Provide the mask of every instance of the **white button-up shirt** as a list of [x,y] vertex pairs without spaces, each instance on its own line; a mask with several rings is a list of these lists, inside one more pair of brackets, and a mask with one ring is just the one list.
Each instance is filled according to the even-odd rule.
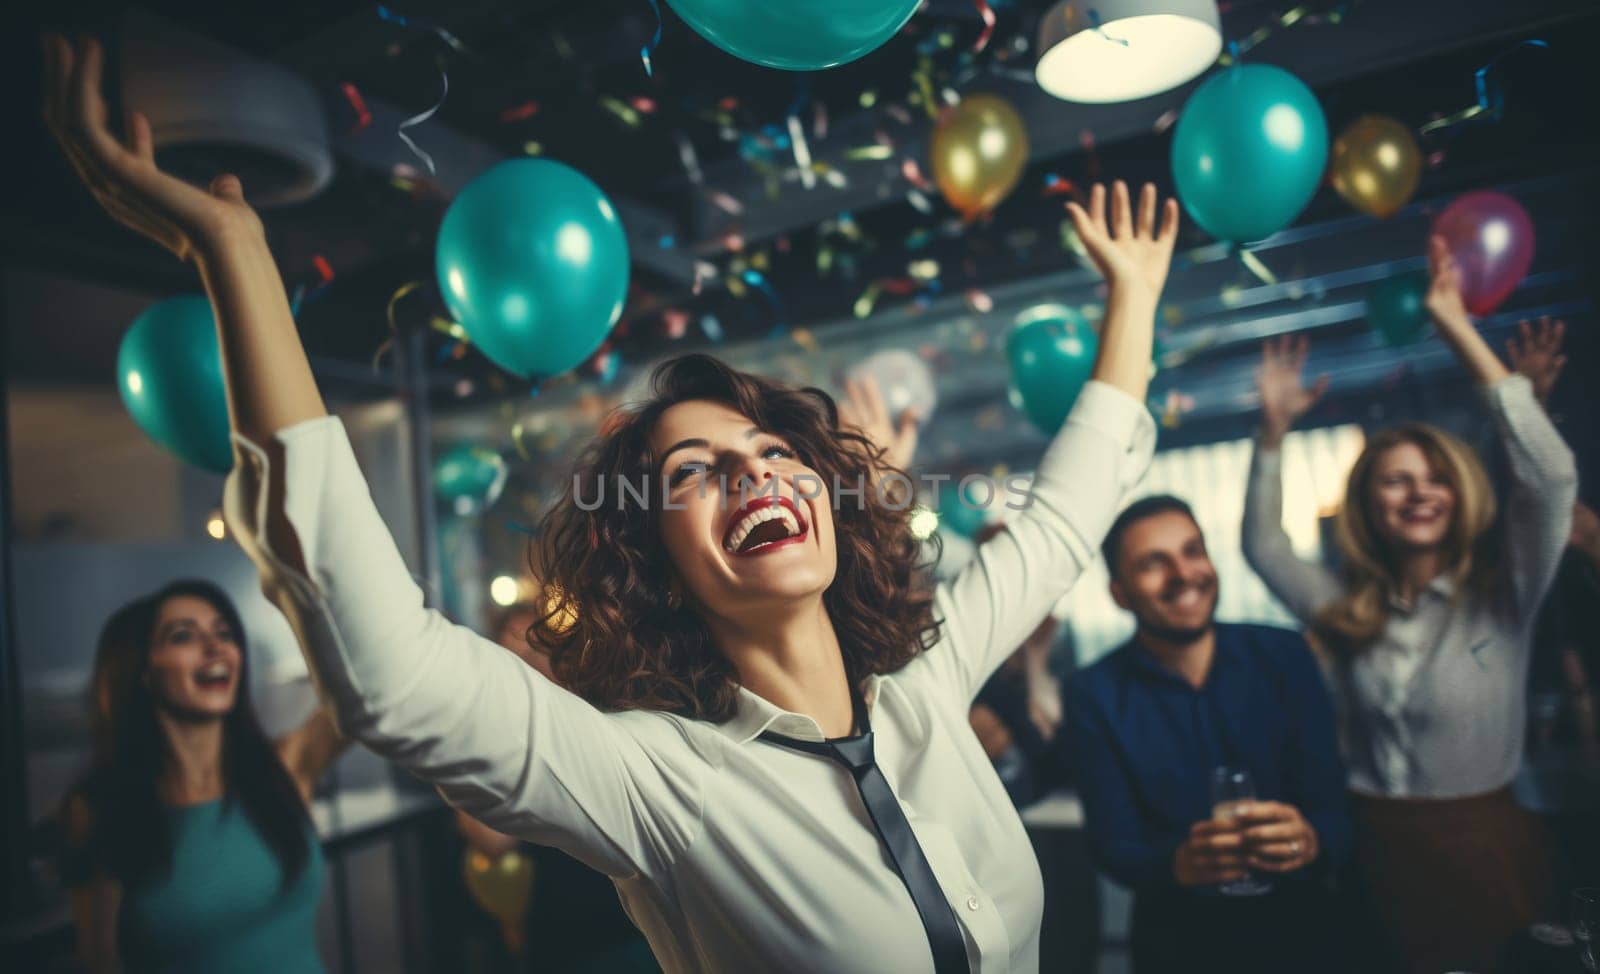
[[[562,849],[613,878],[624,906],[667,971],[923,972],[933,966],[925,929],[846,771],[833,762],[758,740],[762,730],[818,741],[823,737],[817,723],[741,689],[736,716],[720,725],[652,711],[606,713],[550,682],[497,645],[427,609],[375,509],[340,422],[326,417],[283,430],[265,450],[240,439],[248,460],[230,476],[226,499],[230,527],[260,569],[264,591],[283,609],[296,631],[321,690],[346,733],[436,786],[447,800],[504,833]],[[971,969],[984,972],[1036,971],[1042,902],[1041,875],[1023,826],[968,723],[968,708],[983,682],[1080,576],[1129,487],[1143,475],[1154,447],[1154,427],[1143,405],[1109,386],[1090,382],[1039,466],[1027,510],[1007,512],[1009,529],[984,545],[971,565],[937,591],[938,642],[894,674],[876,677],[864,688],[878,759],[964,932]],[[268,537],[297,541],[305,573],[274,552]]]

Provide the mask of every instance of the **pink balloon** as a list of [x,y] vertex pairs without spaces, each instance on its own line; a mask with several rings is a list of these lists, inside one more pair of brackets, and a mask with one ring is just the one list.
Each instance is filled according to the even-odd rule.
[[1433,224],[1432,233],[1443,237],[1460,271],[1462,296],[1467,309],[1475,315],[1486,315],[1494,311],[1519,285],[1532,263],[1535,241],[1533,224],[1526,210],[1512,197],[1495,191],[1477,191],[1460,196],[1440,213]]

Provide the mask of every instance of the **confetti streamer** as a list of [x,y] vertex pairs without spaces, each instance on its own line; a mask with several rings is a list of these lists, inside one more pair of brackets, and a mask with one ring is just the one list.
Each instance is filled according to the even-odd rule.
[[715,343],[721,342],[724,337],[724,332],[718,318],[708,314],[701,317],[700,326],[707,339]]
[[1538,39],[1525,40],[1498,54],[1474,73],[1476,103],[1464,109],[1428,123],[1419,129],[1419,134],[1426,135],[1487,115],[1493,121],[1499,121],[1504,112],[1504,93],[1496,86],[1492,85],[1490,72],[1504,58],[1525,47],[1533,47],[1548,50],[1549,46],[1546,41]]
[[1278,279],[1271,271],[1252,251],[1241,248],[1238,253],[1242,264],[1263,283],[1270,285],[1278,283]]
[[398,303],[407,296],[422,287],[424,282],[420,280],[413,280],[402,285],[392,293],[386,304],[385,318],[391,334],[376,349],[372,357],[372,368],[374,372],[380,371],[382,356],[393,348],[394,343],[399,334],[395,314]]
[[1091,30],[1107,40],[1127,48],[1130,43],[1125,39],[1112,36],[1104,31],[1100,15],[1097,9],[1091,7],[1088,12]]
[[919,96],[930,119],[937,120],[939,113],[939,102],[934,92],[931,78],[932,64],[930,58],[922,58],[919,62],[918,67],[913,71],[912,78],[916,86],[916,92]]
[[354,134],[363,130],[372,123],[373,118],[361,94],[354,84],[345,82],[340,85],[341,91],[355,113],[357,119],[346,134]]
[[528,119],[537,114],[541,110],[538,101],[529,100],[517,105],[509,107],[501,111],[499,118],[500,123],[507,124]]
[[1161,114],[1154,122],[1154,131],[1158,134],[1164,133],[1174,125],[1178,119],[1180,113],[1175,109],[1169,109]]
[[630,128],[637,128],[641,122],[640,114],[630,106],[611,96],[604,96],[599,99],[599,104]]
[[429,120],[442,108],[449,91],[448,74],[440,67],[441,89],[439,100],[425,111],[401,122],[397,128],[397,135],[425,165],[430,175],[437,175],[435,164],[431,156],[416,144],[406,130]]
[[704,178],[697,154],[691,141],[680,131],[673,131],[672,136],[677,147],[680,161],[691,184],[697,187],[702,186],[704,182]]
[[879,161],[891,158],[894,150],[890,145],[873,144],[849,149],[845,154],[846,159],[853,161]]
[[883,289],[881,283],[873,281],[856,300],[853,305],[854,316],[859,319],[867,318],[872,312]]
[[992,297],[982,290],[974,288],[966,291],[965,298],[966,304],[969,309],[980,314],[985,314],[993,310],[994,305]]
[[816,175],[812,170],[811,156],[802,126],[798,115],[792,114],[787,117],[787,123],[792,149],[802,186],[808,190],[815,188],[816,182]]
[[901,171],[905,179],[913,185],[916,189],[925,191],[933,189],[933,184],[922,173],[916,160],[907,156],[902,162]]
[[429,22],[409,18],[386,6],[381,5],[376,8],[380,19],[395,23],[399,26],[424,30],[433,34],[458,54],[466,56],[472,53],[457,37],[444,28]]
[[652,55],[660,43],[662,34],[662,21],[657,0],[647,0],[652,10],[655,20],[655,29],[651,40],[641,48],[641,59],[648,77],[653,80],[653,70]]
[[996,24],[996,16],[994,10],[986,0],[973,0],[978,12],[984,23],[984,27],[971,50],[973,54],[981,53],[988,45],[994,32]]
[[772,305],[775,315],[775,321],[772,334],[777,334],[785,329],[783,307],[775,290],[767,279],[761,272],[754,269],[746,269],[741,273],[741,278],[744,283],[762,293]]
[[324,286],[332,282],[335,276],[334,272],[330,263],[322,254],[315,254],[312,258],[312,262],[314,267],[317,271],[321,280],[320,286]]
[[911,205],[920,212],[927,214],[933,214],[933,205],[926,195],[924,195],[921,191],[913,189],[906,194],[906,198]]

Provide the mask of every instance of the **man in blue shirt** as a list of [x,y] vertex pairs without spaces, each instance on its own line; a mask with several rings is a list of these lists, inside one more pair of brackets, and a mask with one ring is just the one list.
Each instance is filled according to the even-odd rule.
[[[1214,623],[1219,583],[1190,507],[1176,497],[1160,496],[1139,500],[1119,516],[1102,544],[1114,600],[1138,620],[1134,639],[1077,675],[1069,684],[1065,730],[1085,809],[1091,848],[1100,869],[1135,892],[1132,949],[1135,974],[1218,971],[1303,972],[1341,968],[1331,931],[1338,918],[1324,884],[1350,846],[1344,770],[1338,754],[1332,705],[1310,649],[1301,635],[1271,627]],[[1212,774],[1220,766],[1249,771],[1258,797],[1226,819],[1213,817]],[[1249,875],[1269,881],[1272,891],[1258,896],[1225,895],[1219,888]]]

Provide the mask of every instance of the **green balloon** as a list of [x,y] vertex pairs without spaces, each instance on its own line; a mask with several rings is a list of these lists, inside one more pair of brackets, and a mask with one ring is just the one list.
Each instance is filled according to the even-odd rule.
[[881,46],[901,28],[920,6],[920,0],[715,0],[668,0],[670,6],[698,33],[732,55],[763,66],[798,71],[819,70],[850,62]]
[[1220,240],[1244,243],[1262,240],[1292,223],[1310,201],[1324,178],[1329,142],[1325,117],[1314,93],[1293,74],[1266,64],[1243,64],[1215,74],[1195,91],[1184,107],[1174,133],[1171,161],[1176,191],[1186,210],[1201,227]]
[[439,455],[435,463],[433,480],[436,497],[451,503],[459,513],[466,514],[482,510],[492,505],[498,498],[504,486],[508,471],[505,461],[499,453],[485,447],[463,443]]
[[1098,338],[1093,328],[1076,312],[1064,307],[1054,307],[1047,314],[1025,321],[1009,334],[1006,349],[1011,369],[1013,401],[1042,432],[1052,436],[1059,430],[1092,371],[1098,348]]
[[184,296],[161,301],[139,314],[120,343],[117,362],[118,388],[130,416],[151,439],[187,463],[217,473],[227,473],[233,464],[229,419],[221,359],[213,313],[208,299],[197,296]]
[[1002,509],[1005,502],[1004,495],[999,493],[998,485],[992,494],[982,488],[970,484],[964,492],[957,483],[943,483],[938,493],[938,515],[940,525],[966,538],[973,538],[979,533],[987,522],[990,511],[998,508]]
[[1430,330],[1429,318],[1425,305],[1425,296],[1429,286],[1429,278],[1425,271],[1416,271],[1380,281],[1369,288],[1365,300],[1368,321],[1387,346],[1396,347],[1413,344],[1423,339]]
[[445,302],[474,345],[500,367],[523,377],[547,378],[570,370],[595,353],[621,314],[629,280],[629,254],[623,228],[611,203],[592,181],[567,165],[543,159],[518,159],[500,163],[473,180],[453,201],[441,224],[436,245],[436,272]]

